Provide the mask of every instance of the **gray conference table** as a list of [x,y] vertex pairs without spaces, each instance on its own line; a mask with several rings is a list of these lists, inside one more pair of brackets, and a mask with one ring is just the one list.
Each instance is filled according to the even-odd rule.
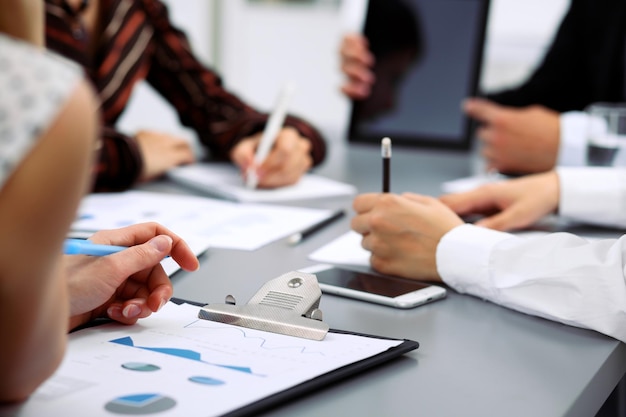
[[[265,415],[278,416],[412,416],[594,416],[626,372],[626,345],[592,331],[575,328],[518,313],[471,296],[457,294],[450,290],[446,299],[410,310],[403,310],[327,295],[322,295],[321,306],[325,320],[333,328],[419,341],[421,347],[399,359],[267,411]],[[350,215],[295,247],[288,246],[285,241],[278,241],[252,252],[213,249],[201,258],[201,269],[194,273],[179,272],[172,277],[176,297],[207,303],[223,303],[225,295],[232,294],[240,304],[247,302],[263,283],[285,272],[313,264],[307,257],[309,253],[349,230]],[[392,192],[414,191],[432,195],[439,195],[441,182],[469,175],[475,168],[470,157],[462,153],[394,148],[392,163]],[[380,150],[377,146],[336,144],[331,150],[328,161],[319,169],[319,173],[355,184],[360,192],[379,191],[381,186]],[[297,205],[327,208],[345,207],[351,211],[351,198],[331,198],[293,204]],[[160,182],[143,188],[180,193],[180,188],[166,182]]]

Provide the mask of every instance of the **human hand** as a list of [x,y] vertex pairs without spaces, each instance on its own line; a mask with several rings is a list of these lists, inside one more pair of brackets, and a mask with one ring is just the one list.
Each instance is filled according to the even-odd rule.
[[367,98],[370,94],[375,78],[372,68],[374,64],[374,55],[370,52],[367,38],[360,34],[352,33],[344,36],[340,47],[341,71],[348,77],[342,86],[341,91],[350,98],[360,100]]
[[[262,164],[257,168],[258,184],[259,188],[275,188],[296,183],[312,166],[311,143],[307,138],[302,136],[294,127],[284,127],[278,134],[271,152]],[[254,169],[254,158],[262,133],[258,133],[252,137],[246,138],[236,145],[231,152],[231,158],[234,163],[239,166],[244,174],[250,169]]]
[[192,149],[189,143],[185,140],[168,134],[145,130],[138,132],[135,136],[138,143],[143,160],[143,169],[139,179],[143,181],[151,180],[162,175],[170,169],[180,165],[192,163],[196,160]]
[[535,174],[510,180],[501,181],[484,185],[468,192],[444,195],[440,197],[441,201],[459,215],[482,214],[488,216],[474,223],[480,226],[503,231],[527,227],[534,223],[542,217],[556,210],[559,202],[559,180],[556,171],[550,171],[545,173]]
[[129,246],[129,248],[117,253],[101,257],[78,255],[64,256],[64,269],[68,282],[70,305],[70,328],[86,323],[96,318],[105,317],[130,325],[158,310],[169,300],[173,291],[171,283],[159,262],[169,254],[183,269],[190,271],[198,270],[198,260],[184,241],[166,228],[156,223],[143,223],[119,229],[101,231],[94,234],[90,240],[96,243]]
[[371,252],[370,263],[374,269],[383,273],[414,279],[437,281],[441,281],[436,264],[436,249],[441,238],[449,231],[464,222],[436,198],[408,193],[400,195],[384,193],[385,194],[363,194],[354,198],[353,207],[357,214],[352,220],[351,225],[352,229],[363,235],[362,246]]
[[515,108],[502,106],[484,99],[467,99],[463,105],[464,111],[471,117],[484,124],[477,130],[477,135],[482,143],[482,154],[486,161],[488,169],[494,169],[502,173],[534,173],[547,171],[555,167],[557,159],[560,139],[559,126],[559,114],[542,106],[532,106],[521,108]]

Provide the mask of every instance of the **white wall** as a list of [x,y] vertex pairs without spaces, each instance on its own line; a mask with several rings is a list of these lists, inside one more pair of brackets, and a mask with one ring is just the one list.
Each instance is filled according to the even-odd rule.
[[296,90],[291,102],[290,112],[305,117],[317,126],[334,128],[346,117],[347,104],[339,91],[340,81],[338,51],[341,34],[339,9],[335,3],[330,2],[304,4],[252,3],[246,0],[221,0],[221,30],[219,34],[220,55],[219,67],[225,78],[226,84],[241,96],[263,111],[270,111],[282,86],[288,80],[295,82]]
[[[302,115],[326,132],[335,133],[330,139],[340,139],[348,117],[348,102],[340,93],[341,75],[339,70],[338,47],[346,23],[337,1],[330,0],[299,4],[284,4],[280,2],[251,2],[247,0],[167,0],[174,22],[188,32],[194,48],[203,61],[219,69],[227,87],[261,110],[270,111],[280,88],[286,80],[293,80],[298,87],[292,101],[291,112]],[[517,83],[525,78],[543,54],[568,4],[568,0],[492,0],[492,5],[486,45],[486,63],[481,83],[484,89],[492,90]],[[150,126],[192,138],[193,134],[179,127],[176,115],[147,88],[142,87],[134,96],[129,111],[124,115],[122,126],[129,131]],[[349,2],[358,2],[362,0],[343,0],[343,7]]]

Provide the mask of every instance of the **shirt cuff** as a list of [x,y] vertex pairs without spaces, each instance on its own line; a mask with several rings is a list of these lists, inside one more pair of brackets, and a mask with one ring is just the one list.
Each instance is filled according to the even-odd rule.
[[559,167],[556,171],[559,176],[560,188],[559,215],[575,220],[593,224],[616,226],[626,224],[626,190],[624,186],[626,179],[626,170],[609,167]]
[[557,161],[557,166],[582,166],[586,165],[586,134],[588,119],[587,113],[581,112],[575,112],[574,111],[564,113],[560,115],[560,140]]
[[510,234],[469,224],[464,224],[453,229],[444,235],[437,246],[436,257],[437,268],[440,276],[445,283],[459,292],[472,294],[480,297],[487,298],[495,291],[490,283],[489,262],[493,247],[504,240],[515,237]]

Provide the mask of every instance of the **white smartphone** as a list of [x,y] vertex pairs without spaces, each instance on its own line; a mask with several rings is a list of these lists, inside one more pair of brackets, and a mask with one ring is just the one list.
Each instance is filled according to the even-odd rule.
[[315,274],[322,292],[400,308],[410,308],[441,299],[446,296],[446,288],[422,282],[396,277],[357,271],[326,264],[319,264],[299,270],[303,272]]

